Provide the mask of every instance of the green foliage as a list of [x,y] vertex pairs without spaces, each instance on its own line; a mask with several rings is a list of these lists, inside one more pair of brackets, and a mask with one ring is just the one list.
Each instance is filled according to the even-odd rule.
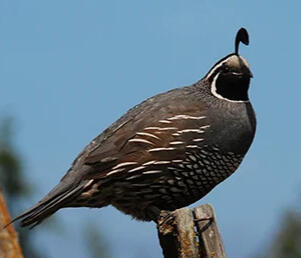
[[288,210],[284,215],[281,222],[280,227],[278,232],[272,241],[271,245],[266,254],[256,257],[259,258],[301,258],[301,215],[300,211],[296,211]]
[[107,251],[108,249],[106,244],[101,233],[97,230],[93,224],[89,223],[88,223],[84,229],[84,238],[86,242],[86,246],[88,250],[89,254],[89,257],[94,258],[108,258],[111,256],[109,256]]
[[[24,209],[21,204],[25,197],[29,197],[31,192],[29,190],[30,188],[24,178],[21,159],[13,144],[13,126],[12,119],[8,118],[0,121],[0,183],[2,190],[3,190],[7,205],[13,217],[17,215],[17,213]],[[21,230],[17,227],[16,227],[19,234],[20,243],[25,257],[37,258],[42,257],[37,250],[34,245],[32,240],[33,234],[29,234],[29,232],[25,230]]]
[[301,258],[301,214],[298,212],[294,212],[290,211],[285,214],[283,219],[282,226],[272,246],[272,257],[277,258]]
[[[3,188],[6,196],[9,200],[9,204],[14,203],[12,199],[17,199],[21,196],[27,196],[30,194],[28,185],[24,182],[23,177],[21,162],[20,156],[16,151],[12,143],[13,142],[12,135],[12,119],[5,119],[0,125],[0,181]],[[14,207],[10,207],[11,209]]]
[[[13,120],[11,118],[0,119],[0,185],[5,197],[7,205],[10,211],[12,217],[14,217],[27,208],[23,204],[24,200],[28,199],[33,194],[32,187],[26,180],[23,172],[22,159],[14,144],[15,141],[13,128],[14,128]],[[98,258],[108,258],[107,249],[104,244],[101,234],[91,225],[87,225],[83,230],[84,243],[88,250],[89,255],[85,257]],[[44,252],[42,256],[34,244],[33,237],[39,234],[39,231],[30,231],[27,229],[18,228],[18,222],[13,226],[15,226],[18,233],[21,246],[25,257],[34,258],[47,258]],[[49,228],[55,228],[56,220],[51,220],[50,223],[43,223]]]

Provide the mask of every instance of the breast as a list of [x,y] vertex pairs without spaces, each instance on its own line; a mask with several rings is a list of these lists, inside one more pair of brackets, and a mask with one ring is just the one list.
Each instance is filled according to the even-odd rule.
[[217,105],[213,105],[209,108],[208,112],[211,125],[210,137],[208,135],[208,139],[212,145],[217,145],[220,149],[226,153],[231,152],[242,155],[245,155],[249,148],[253,140],[255,134],[256,128],[256,120],[255,113],[250,102],[242,102],[238,103],[234,102],[227,102],[223,101]]

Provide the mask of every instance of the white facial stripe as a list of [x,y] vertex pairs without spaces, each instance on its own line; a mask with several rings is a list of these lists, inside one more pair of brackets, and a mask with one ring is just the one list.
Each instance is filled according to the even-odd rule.
[[235,67],[240,68],[238,67],[244,66],[248,68],[249,70],[249,66],[247,62],[242,56],[232,55],[226,59],[221,62],[213,67],[209,72],[205,78],[205,79],[209,79],[223,64],[228,63],[227,65],[231,67]]
[[219,68],[225,63],[226,63],[228,59],[225,60],[219,64],[213,67],[206,77],[205,78],[205,79],[209,79],[215,71]]
[[227,98],[225,98],[219,94],[217,93],[216,84],[217,79],[220,73],[217,73],[214,78],[211,84],[211,92],[214,96],[218,98],[229,102],[238,103],[246,103],[250,101],[246,100],[248,101],[236,100],[231,100]]

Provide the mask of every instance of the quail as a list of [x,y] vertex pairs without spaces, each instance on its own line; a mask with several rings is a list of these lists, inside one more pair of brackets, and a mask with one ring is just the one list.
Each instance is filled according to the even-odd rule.
[[249,85],[252,74],[246,60],[238,54],[239,42],[249,45],[249,39],[247,30],[242,28],[236,33],[235,46],[235,52],[223,58],[214,65],[202,79],[190,86],[174,89],[150,98],[135,106],[88,144],[75,160],[69,170],[60,181],[42,200],[19,216],[13,221],[21,219],[21,226],[35,226],[61,208],[70,207],[95,207],[99,208],[111,205],[123,212],[139,220],[147,221],[156,220],[162,210],[172,211],[191,204],[200,199],[234,172],[242,161],[253,140],[256,127],[256,118],[248,96]]

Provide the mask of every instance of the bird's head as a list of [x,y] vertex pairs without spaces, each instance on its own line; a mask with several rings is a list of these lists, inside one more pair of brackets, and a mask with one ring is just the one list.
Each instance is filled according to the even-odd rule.
[[249,66],[246,60],[238,54],[239,43],[241,42],[247,45],[249,44],[249,39],[247,29],[241,28],[238,32],[236,36],[235,43],[235,52],[223,58],[214,65],[207,74],[205,78],[210,84],[211,89],[211,93],[216,97],[222,99],[230,101],[248,101],[248,91],[250,80],[252,76]]

